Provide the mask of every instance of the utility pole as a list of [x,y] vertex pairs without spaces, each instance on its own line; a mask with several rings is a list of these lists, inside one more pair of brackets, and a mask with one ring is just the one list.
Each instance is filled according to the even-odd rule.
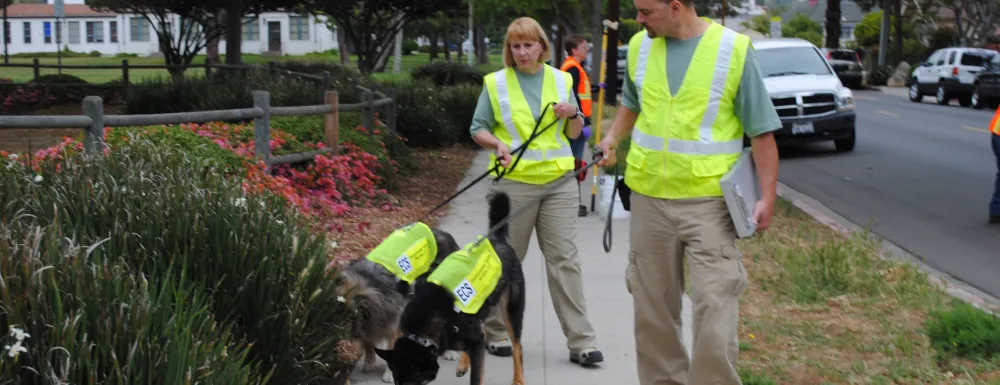
[[[475,46],[473,28],[473,0],[468,0],[469,3],[468,8],[468,37],[470,44],[471,48],[470,52],[467,56],[467,64],[472,66],[475,54]],[[462,47],[459,48],[462,49]]]
[[0,29],[2,29],[4,44],[4,63],[9,65],[9,59],[8,42],[10,39],[9,35],[10,31],[10,28],[8,28],[8,7],[10,0],[3,0],[3,15],[2,26]]

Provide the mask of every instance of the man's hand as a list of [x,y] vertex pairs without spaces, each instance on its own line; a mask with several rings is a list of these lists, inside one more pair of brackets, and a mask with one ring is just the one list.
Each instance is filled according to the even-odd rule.
[[600,141],[599,146],[602,153],[602,159],[597,162],[597,165],[601,167],[612,166],[616,163],[617,159],[615,150],[618,145],[617,141],[614,139],[613,135],[609,135]]
[[512,160],[512,157],[510,153],[509,149],[506,144],[499,143],[496,148],[496,154],[498,159],[500,159],[500,163],[503,167],[508,168]]
[[753,219],[756,224],[756,231],[761,231],[765,230],[769,227],[773,214],[775,204],[773,200],[768,199],[758,200],[754,206],[753,213]]

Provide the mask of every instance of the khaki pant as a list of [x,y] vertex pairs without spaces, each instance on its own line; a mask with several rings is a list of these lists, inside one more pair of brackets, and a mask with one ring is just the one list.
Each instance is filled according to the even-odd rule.
[[[630,250],[625,285],[634,298],[635,337],[639,385],[691,384],[695,385],[740,384],[736,366],[738,351],[738,296],[748,283],[740,252],[735,245],[736,234],[724,200],[720,198],[673,200],[655,199],[633,192],[631,196]],[[693,323],[693,346],[690,361],[683,343],[681,319],[682,295],[685,287],[683,257],[689,258],[690,277],[692,281]]]
[[[587,317],[578,249],[575,244],[578,206],[578,185],[574,182],[571,173],[545,185],[535,185],[503,179],[495,186],[491,186],[488,197],[497,190],[507,193],[511,200],[511,216],[527,204],[533,205],[509,221],[509,242],[520,258],[524,262],[532,232],[536,231],[538,243],[545,260],[548,284],[552,302],[563,332],[567,339],[567,346],[572,353],[579,353],[581,349],[595,347],[595,333]],[[487,336],[490,341],[509,339],[499,307],[495,309],[485,323]]]

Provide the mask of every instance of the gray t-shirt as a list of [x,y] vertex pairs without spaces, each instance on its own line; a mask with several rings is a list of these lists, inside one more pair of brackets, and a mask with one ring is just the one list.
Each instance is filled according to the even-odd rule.
[[[543,67],[543,69],[534,74],[528,74],[516,69],[515,70],[519,86],[532,112],[533,117],[537,122],[540,112],[542,87],[545,71],[551,71],[549,67]],[[485,84],[479,97],[477,105],[471,125],[470,130],[470,135],[475,136],[478,131],[485,129],[492,131],[493,127],[497,127],[499,123],[496,121],[492,104],[489,97]],[[575,98],[570,96],[566,102],[575,106],[579,106]],[[550,107],[546,114],[550,115],[554,113]],[[539,126],[539,131],[545,126]],[[533,127],[527,127],[530,131]],[[551,129],[545,132],[551,132]]]
[[[748,137],[753,137],[780,129],[782,125],[768,93],[753,48],[749,45],[743,75],[734,102],[734,110],[741,122]],[[676,96],[701,37],[699,36],[691,39],[684,40],[665,38],[668,53],[667,58],[667,74],[671,94]],[[633,112],[640,113],[640,108],[635,85],[630,77],[629,72],[625,71],[622,94],[622,104]]]

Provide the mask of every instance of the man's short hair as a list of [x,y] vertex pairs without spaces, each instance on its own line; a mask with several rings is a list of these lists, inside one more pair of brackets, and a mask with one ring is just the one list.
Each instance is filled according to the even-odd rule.
[[585,37],[581,35],[569,35],[564,41],[564,49],[567,55],[572,55],[572,51],[578,47],[582,43],[587,41]]

